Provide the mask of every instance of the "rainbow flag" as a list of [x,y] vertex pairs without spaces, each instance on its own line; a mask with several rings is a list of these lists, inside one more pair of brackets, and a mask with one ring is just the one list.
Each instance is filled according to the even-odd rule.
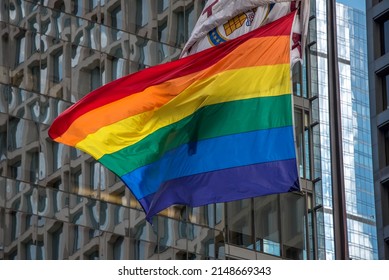
[[299,190],[299,184],[294,141],[290,67],[290,35],[295,13],[292,13],[270,24],[222,44],[179,60],[149,68],[114,81],[92,92],[65,111],[55,120],[49,130],[50,137],[54,140],[77,148],[89,154],[121,178],[141,204],[149,221],[153,215],[174,204],[182,204],[194,207],[214,203],[224,202],[277,193]]

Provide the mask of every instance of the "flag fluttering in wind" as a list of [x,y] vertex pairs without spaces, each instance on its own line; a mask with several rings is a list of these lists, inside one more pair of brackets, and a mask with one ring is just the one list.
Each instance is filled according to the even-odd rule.
[[295,16],[294,12],[260,28],[224,43],[178,60],[146,69],[119,79],[103,86],[87,95],[60,115],[53,123],[49,130],[50,137],[54,140],[77,148],[89,154],[121,178],[141,204],[149,221],[153,215],[174,204],[188,205],[192,207],[265,195],[299,190],[299,186],[294,139],[290,68],[290,53],[291,31]]
[[310,0],[249,0],[241,1],[219,0],[208,0],[191,34],[182,51],[181,57],[196,53],[240,36],[267,24],[284,16],[297,9],[299,9],[298,17],[295,21],[292,28],[291,61],[293,64],[300,60],[305,43],[305,34],[307,33],[310,4]]

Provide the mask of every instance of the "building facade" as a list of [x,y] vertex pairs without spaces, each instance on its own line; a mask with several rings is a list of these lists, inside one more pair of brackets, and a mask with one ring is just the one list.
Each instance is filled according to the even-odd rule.
[[[302,192],[268,196],[195,208],[172,206],[155,217],[152,225],[146,222],[142,209],[119,179],[92,158],[76,149],[51,141],[47,134],[50,124],[63,111],[95,88],[123,76],[157,64],[177,59],[206,1],[184,0],[55,0],[0,0],[0,250],[0,259],[280,259],[329,259],[333,257],[331,192],[328,183],[328,167],[325,110],[325,65],[326,52],[321,47],[324,0],[312,1],[309,33],[304,65],[296,65],[293,69],[293,83],[296,143]],[[368,187],[368,168],[360,162],[368,161],[368,142],[363,142],[360,147],[353,147],[351,138],[347,138],[347,147],[354,148],[346,155],[350,160],[349,193],[351,197],[348,220],[352,243],[365,253],[355,253],[352,258],[375,258],[374,235],[374,219],[370,217],[370,191]],[[347,96],[346,109],[351,111],[349,118],[359,120],[347,124],[348,137],[354,133],[364,141],[368,128],[361,130],[358,110],[365,110],[365,103],[355,109],[352,104],[353,76],[363,77],[365,72],[349,66],[361,57],[344,56]],[[357,198],[360,188],[366,189],[363,198]],[[344,26],[360,22],[342,20]],[[358,89],[364,98],[364,87],[360,85]],[[354,220],[360,222],[353,230]],[[364,213],[358,207],[369,208]],[[365,240],[369,232],[372,239]],[[358,156],[362,161],[352,160]],[[345,40],[350,36],[344,33]]]
[[[345,201],[345,214],[347,221],[348,254],[350,259],[377,259],[378,255],[373,181],[370,130],[367,54],[366,23],[365,7],[355,7],[354,1],[337,1],[336,6],[337,46],[338,57],[337,61],[339,72],[339,87],[341,118],[341,132],[343,155],[343,165]],[[323,215],[325,234],[325,259],[335,259],[334,224],[334,207],[332,179],[330,143],[331,125],[330,121],[328,69],[327,33],[327,0],[317,0],[317,26],[321,26],[317,31],[317,50],[318,68],[320,129]]]
[[372,135],[373,158],[375,195],[377,214],[377,225],[379,256],[380,259],[389,259],[389,191],[388,187],[389,181],[389,129],[388,125],[389,119],[388,101],[389,93],[389,1],[367,0],[368,51],[369,51],[368,63],[369,70],[370,92],[371,123]]

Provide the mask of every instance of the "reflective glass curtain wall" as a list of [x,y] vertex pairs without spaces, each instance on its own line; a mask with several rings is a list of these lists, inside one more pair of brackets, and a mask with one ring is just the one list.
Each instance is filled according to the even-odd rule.
[[[351,259],[377,259],[378,256],[373,179],[370,128],[367,59],[366,20],[365,11],[340,3],[336,3],[337,23],[338,61],[341,105],[342,139],[344,170],[344,179],[346,199],[346,207],[349,255]],[[333,208],[331,174],[331,163],[329,134],[330,130],[328,100],[326,8],[326,0],[317,0],[317,21],[318,53],[320,116],[320,133],[322,172],[322,186],[324,213],[326,259],[334,259],[335,255],[333,225]]]
[[374,181],[376,205],[376,213],[379,254],[379,259],[389,259],[389,190],[388,186],[389,170],[389,128],[388,124],[389,116],[388,104],[389,96],[389,1],[367,0],[367,19],[368,35],[369,67],[370,108],[373,151],[373,159]]
[[[87,155],[78,150],[51,141],[47,134],[48,127],[61,112],[97,87],[123,76],[157,64],[177,59],[206,1],[182,0],[129,0],[73,0],[69,1],[17,0],[0,0],[0,259],[266,259],[281,258],[296,259],[313,258],[314,254],[307,251],[307,235],[314,242],[313,220],[306,217],[308,197],[312,200],[312,194],[286,194],[194,208],[179,206],[170,207],[154,218],[153,225],[147,223],[143,212],[128,190],[117,177]],[[299,109],[304,117],[302,129],[302,160],[304,185],[311,191],[312,165],[312,119],[309,105],[305,106],[310,95],[299,85],[306,84],[306,74],[301,74],[295,82],[296,96],[305,101]]]

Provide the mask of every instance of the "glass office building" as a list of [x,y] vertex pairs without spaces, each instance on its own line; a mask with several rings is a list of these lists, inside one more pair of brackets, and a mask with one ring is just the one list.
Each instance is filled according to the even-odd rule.
[[388,186],[389,182],[389,128],[388,124],[389,118],[388,102],[389,98],[389,2],[380,0],[367,0],[368,51],[369,55],[368,61],[369,73],[371,120],[373,155],[374,180],[377,220],[377,230],[379,249],[379,259],[389,259],[389,190]]
[[[361,11],[360,3],[352,3],[355,1],[339,1],[336,5],[336,13],[339,79],[342,134],[343,164],[347,225],[349,258],[354,259],[376,259],[378,256],[373,179],[369,103],[367,54],[366,14],[364,4]],[[323,208],[325,236],[325,245],[326,259],[335,259],[335,248],[333,232],[333,201],[332,194],[330,140],[330,127],[328,101],[327,29],[326,28],[327,12],[325,0],[317,0],[317,44],[318,74],[320,109],[320,134],[321,152]]]
[[[296,65],[293,69],[293,83],[296,141],[302,192],[268,196],[195,208],[176,205],[165,210],[155,217],[152,225],[146,222],[142,209],[119,179],[92,158],[76,149],[51,141],[46,133],[50,125],[60,113],[94,89],[115,79],[151,66],[177,59],[206,1],[186,0],[57,0],[0,0],[0,259],[280,259],[332,259],[334,249],[331,240],[331,186],[328,182],[330,172],[326,150],[328,144],[325,113],[325,76],[326,54],[322,32],[324,1],[312,1],[309,33],[304,66]],[[367,77],[363,63],[359,64],[366,47],[352,44],[349,36],[364,37],[363,13],[350,8],[340,21],[340,29],[356,25],[359,34],[344,32],[343,37],[350,48],[345,54],[340,53],[344,79],[346,118],[345,134],[349,172],[347,177],[349,240],[351,245],[359,249],[351,258],[375,258],[377,249],[375,243],[374,218],[371,213],[372,182],[368,135],[369,129],[365,124],[367,85],[356,82],[356,77]]]

